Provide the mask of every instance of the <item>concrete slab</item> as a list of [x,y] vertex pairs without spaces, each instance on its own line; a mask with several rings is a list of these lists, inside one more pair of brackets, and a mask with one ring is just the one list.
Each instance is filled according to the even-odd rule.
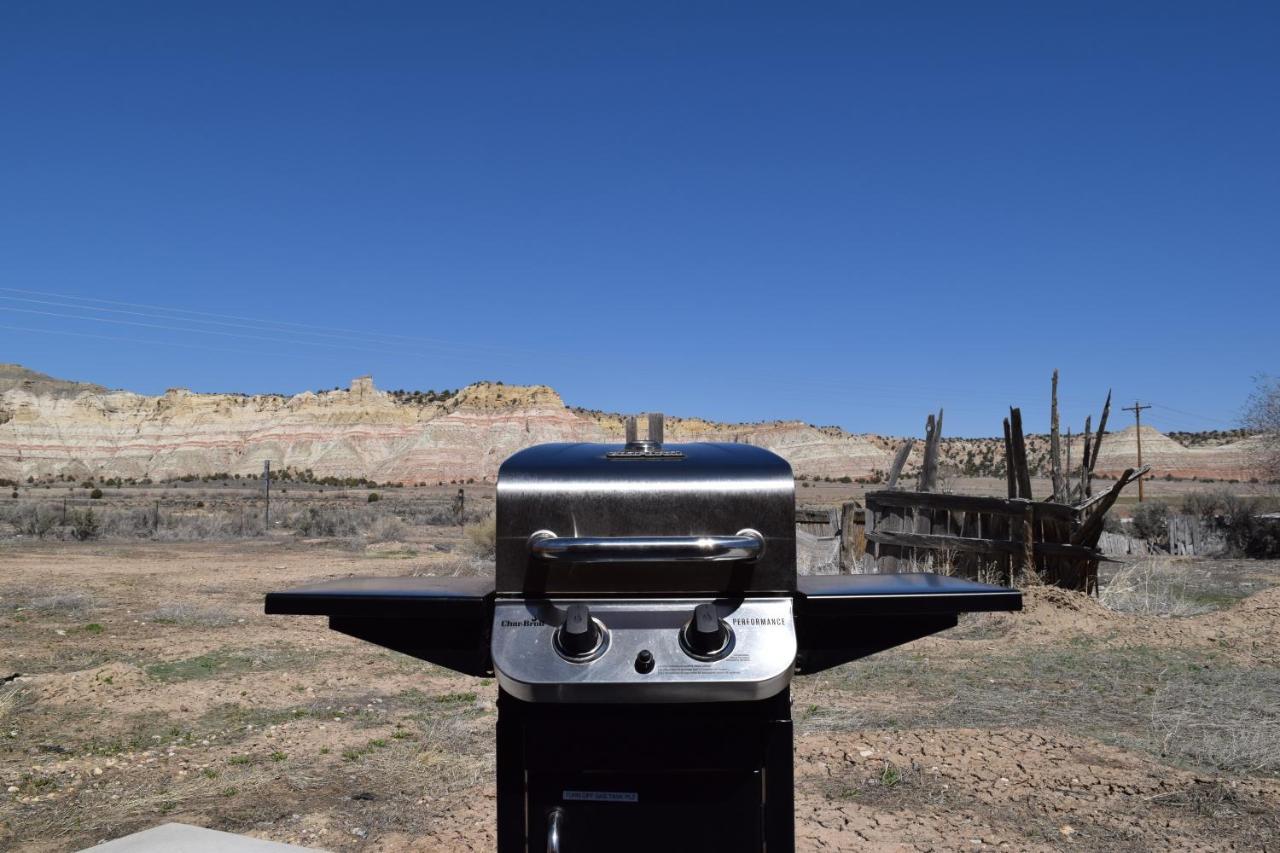
[[316,849],[263,840],[177,823],[168,823],[147,830],[126,836],[86,849],[95,853],[175,853],[315,853]]

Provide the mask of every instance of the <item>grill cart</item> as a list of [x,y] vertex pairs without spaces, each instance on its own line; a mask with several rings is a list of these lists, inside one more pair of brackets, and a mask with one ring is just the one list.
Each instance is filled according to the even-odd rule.
[[518,451],[501,466],[497,486],[495,578],[352,578],[267,595],[266,613],[328,616],[332,629],[472,676],[495,676],[499,685],[497,732],[497,832],[499,853],[585,853],[589,851],[791,851],[794,847],[791,692],[792,675],[818,672],[952,627],[961,612],[1019,610],[1022,596],[1015,590],[930,574],[796,576],[794,484],[789,463],[769,451],[743,444],[663,444],[661,417],[651,417],[648,440],[637,440],[630,423],[626,445],[546,444]]

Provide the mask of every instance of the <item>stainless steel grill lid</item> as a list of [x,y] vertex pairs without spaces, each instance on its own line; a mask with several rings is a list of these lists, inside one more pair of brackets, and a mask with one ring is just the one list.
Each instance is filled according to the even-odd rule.
[[767,450],[744,444],[712,443],[666,445],[634,442],[625,445],[547,444],[517,452],[502,465],[498,476],[496,590],[499,596],[580,595],[598,596],[678,594],[789,595],[795,590],[794,478],[788,462]]

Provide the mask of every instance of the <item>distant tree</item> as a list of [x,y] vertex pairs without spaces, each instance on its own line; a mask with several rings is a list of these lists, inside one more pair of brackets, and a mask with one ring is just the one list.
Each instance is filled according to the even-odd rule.
[[1280,378],[1265,376],[1256,378],[1256,388],[1246,404],[1243,420],[1246,427],[1260,435],[1260,449],[1254,465],[1269,479],[1280,479]]

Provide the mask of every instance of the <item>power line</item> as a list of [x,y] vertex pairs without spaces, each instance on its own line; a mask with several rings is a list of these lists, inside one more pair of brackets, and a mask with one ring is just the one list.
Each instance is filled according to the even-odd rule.
[[1189,412],[1160,404],[1150,404],[1157,408],[1200,420],[1226,425],[1233,425],[1233,422],[1221,419]]
[[[295,334],[338,333],[342,335],[364,337],[379,337],[426,345],[458,351],[472,350],[477,352],[502,353],[525,356],[530,355],[561,355],[556,353],[508,347],[497,347],[481,344],[461,345],[448,340],[383,332],[377,332],[276,320],[269,320],[144,303],[139,303],[20,288],[0,287],[2,292],[51,297],[66,300],[121,306],[125,308],[140,308],[174,314],[191,315],[186,317],[161,317],[165,319],[189,322],[201,322],[213,324],[215,320],[199,320],[194,318],[206,317],[235,321],[241,324],[254,324],[244,327],[260,331],[271,331],[270,327],[314,331],[300,331]],[[105,311],[114,310],[88,305],[68,306],[91,311]],[[387,341],[387,345],[400,345]]]
[[[111,318],[90,316],[0,305],[0,311],[4,311],[80,321],[104,323],[192,334],[201,334],[292,345],[353,351],[402,357],[415,357],[425,359],[430,357],[427,353],[399,350],[381,349],[350,344],[341,344],[233,332]],[[446,349],[441,350],[457,355],[475,355],[460,348]]]

